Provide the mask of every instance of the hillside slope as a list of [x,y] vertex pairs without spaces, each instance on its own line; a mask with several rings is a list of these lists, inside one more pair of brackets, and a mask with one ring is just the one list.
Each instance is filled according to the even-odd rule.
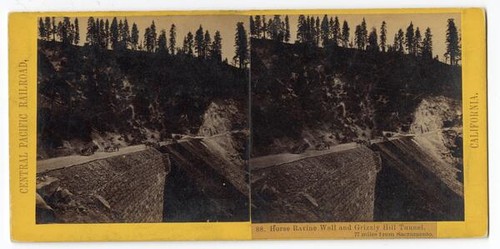
[[[46,158],[77,153],[83,148],[96,145],[101,151],[114,144],[121,146],[141,143],[145,141],[158,141],[170,138],[172,134],[198,134],[203,123],[209,125],[204,118],[207,111],[213,112],[214,105],[227,106],[220,110],[230,112],[226,117],[233,120],[224,120],[223,130],[244,129],[248,126],[246,119],[236,114],[241,113],[245,115],[247,107],[248,83],[248,72],[223,63],[208,59],[200,59],[185,55],[173,55],[126,50],[104,50],[89,46],[64,46],[58,42],[39,41],[38,52],[38,158]],[[220,129],[211,124],[211,136]]]
[[314,145],[328,137],[329,143],[343,143],[360,139],[367,139],[381,136],[383,131],[408,132],[413,121],[415,110],[423,99],[434,96],[444,96],[461,102],[461,67],[446,65],[438,61],[396,53],[367,52],[362,50],[337,47],[320,48],[306,44],[287,44],[261,39],[252,39],[251,44],[252,59],[251,74],[253,143],[251,155],[258,156],[291,151],[295,145],[302,143],[305,138],[308,143]]

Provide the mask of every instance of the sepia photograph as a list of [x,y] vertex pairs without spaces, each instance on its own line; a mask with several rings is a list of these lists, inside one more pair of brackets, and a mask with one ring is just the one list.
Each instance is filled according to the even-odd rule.
[[464,221],[464,200],[461,39],[461,14],[431,14],[392,14],[254,15],[249,18],[251,61],[251,142],[250,164],[252,197],[252,222],[265,223],[403,221]]
[[429,221],[464,221],[462,103],[461,22],[459,14],[365,14],[283,15],[137,16],[39,17],[38,22],[36,224],[57,223],[202,222],[248,221],[259,223],[292,222]]
[[248,221],[250,192],[248,179],[249,131],[249,39],[248,16],[220,15],[134,16],[39,17],[38,22],[37,76],[37,144],[36,181],[36,223],[112,223]]

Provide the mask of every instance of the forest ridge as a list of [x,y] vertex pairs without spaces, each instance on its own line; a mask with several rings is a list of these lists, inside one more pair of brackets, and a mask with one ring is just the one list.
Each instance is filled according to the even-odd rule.
[[[365,18],[355,26],[353,38],[351,35],[351,27],[345,19],[342,23],[338,17],[323,16],[321,21],[319,17],[300,15],[298,19],[295,43],[307,43],[325,47],[329,45],[361,49],[361,50],[404,53],[429,58],[433,57],[432,31],[428,26],[423,34],[419,27],[415,27],[411,21],[404,32],[402,27],[395,33],[392,44],[388,43],[387,23],[383,20],[378,31],[374,26],[369,32]],[[219,30],[215,31],[213,38],[208,30],[203,30],[202,24],[194,33],[189,31],[182,41],[182,46],[177,46],[177,40],[176,25],[172,23],[168,32],[164,29],[158,31],[154,21],[144,30],[142,40],[137,24],[133,23],[131,29],[126,18],[122,20],[114,17],[111,22],[107,19],[88,17],[87,30],[84,44],[96,46],[107,49],[126,49],[175,54],[179,53],[191,55],[195,54],[199,57],[221,59],[222,40]],[[39,18],[39,39],[58,41],[67,44],[78,45],[81,39],[78,18],[63,17],[62,21],[56,22],[54,17]],[[254,38],[268,39],[291,43],[290,22],[287,14],[282,21],[281,15],[275,15],[267,20],[265,15],[250,16],[250,35]],[[461,61],[461,51],[460,36],[454,18],[449,18],[447,24],[445,61],[453,66]],[[232,62],[240,67],[246,67],[249,61],[248,50],[248,37],[243,22],[237,22],[235,36],[235,55]],[[438,55],[434,55],[437,60]]]
[[[89,17],[87,21],[87,28],[85,38],[85,46],[90,46],[103,49],[145,51],[155,53],[160,53],[173,55],[180,54],[206,59],[210,59],[222,61],[222,40],[220,31],[216,29],[213,38],[208,30],[204,30],[202,24],[194,33],[189,31],[182,41],[181,45],[177,43],[177,29],[175,24],[171,24],[167,38],[167,32],[164,28],[158,31],[156,24],[153,20],[150,26],[146,27],[140,39],[140,32],[136,23],[132,24],[131,29],[127,19],[118,19],[113,17],[111,23],[108,19]],[[38,30],[39,39],[47,41],[58,41],[65,45],[79,45],[81,38],[80,26],[78,18],[63,17],[61,22],[52,17],[39,18]],[[232,62],[241,68],[247,67],[249,60],[249,55],[248,37],[243,22],[237,22],[235,32],[235,55]]]
[[[428,58],[433,58],[433,36],[431,29],[427,27],[423,35],[419,27],[415,27],[412,21],[406,28],[406,32],[401,28],[395,33],[392,45],[388,43],[387,22],[382,20],[379,31],[374,27],[368,32],[367,24],[364,17],[361,23],[355,26],[354,36],[351,38],[351,28],[346,20],[341,23],[337,16],[331,17],[324,15],[321,21],[319,17],[301,15],[298,17],[296,37],[295,43],[307,43],[312,45],[325,47],[329,46],[349,48],[356,48],[360,50],[387,52],[394,52]],[[266,20],[266,15],[250,16],[250,31],[251,37],[259,39],[269,39],[282,42],[291,43],[290,21],[287,14],[282,21],[280,14]],[[447,21],[445,61],[451,65],[457,65],[461,59],[461,50],[460,37],[454,18],[449,18]],[[438,54],[434,58],[438,60]]]

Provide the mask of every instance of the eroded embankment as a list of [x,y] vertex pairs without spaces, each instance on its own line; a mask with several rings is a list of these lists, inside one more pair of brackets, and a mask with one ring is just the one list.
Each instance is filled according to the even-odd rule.
[[440,157],[431,143],[424,137],[417,137],[411,138],[407,137],[375,144],[371,146],[374,151],[378,151],[382,159],[382,169],[377,176],[375,208],[374,213],[375,220],[384,221],[431,221],[454,220],[464,220],[463,186],[458,180],[460,173],[458,169],[448,163]]
[[163,194],[165,183],[165,177],[170,168],[167,157],[154,149],[147,150],[93,161],[65,168],[45,172],[37,175],[37,223],[49,223],[53,222],[68,223],[152,222],[161,222],[163,218]]
[[360,146],[356,148],[305,159],[257,170],[252,170],[252,222],[306,222],[329,221],[373,221],[376,177],[380,166],[380,159],[377,154],[365,146]]
[[233,138],[239,134],[230,134],[202,139],[192,139],[162,147],[161,152],[169,154],[172,167],[171,172],[167,177],[164,196],[164,221],[204,221],[243,221],[248,220],[249,213],[248,209],[249,197],[248,176],[247,163],[241,159],[241,152],[234,148],[244,148],[241,144],[232,144],[247,140]]

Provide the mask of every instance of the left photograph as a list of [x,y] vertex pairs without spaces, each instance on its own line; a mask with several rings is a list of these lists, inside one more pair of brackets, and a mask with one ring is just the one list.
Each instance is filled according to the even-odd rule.
[[186,16],[132,16],[42,17],[38,19],[37,115],[37,138],[36,223],[112,223],[249,221],[249,208],[248,152],[249,146],[249,38],[247,32],[248,17],[230,15]]

